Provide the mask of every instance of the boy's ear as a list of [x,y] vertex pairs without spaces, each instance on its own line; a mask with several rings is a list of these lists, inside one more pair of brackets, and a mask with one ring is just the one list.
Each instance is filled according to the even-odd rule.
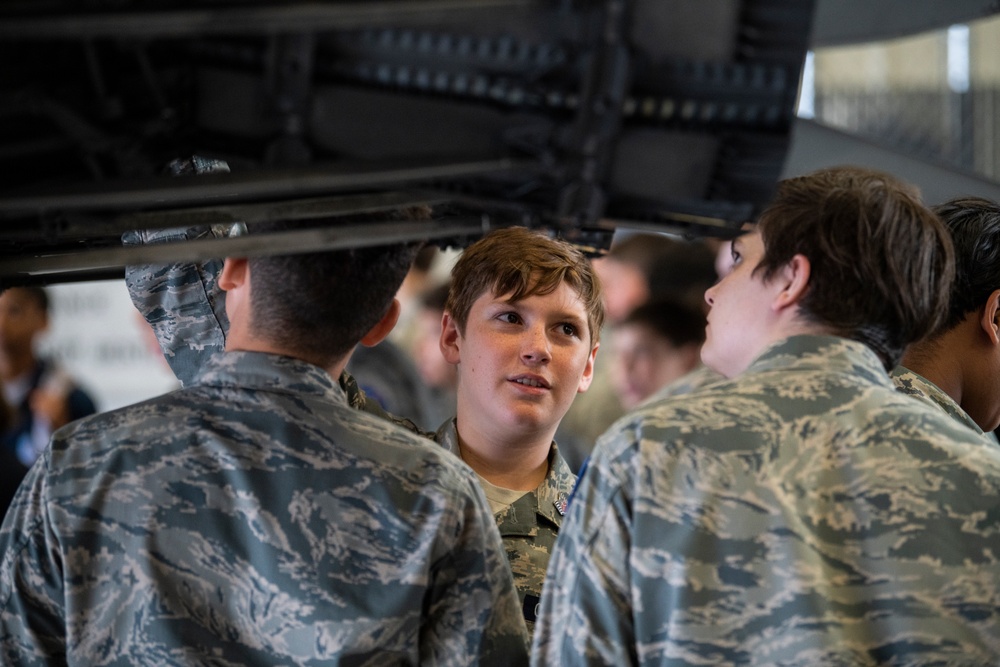
[[772,309],[777,312],[798,304],[806,293],[811,273],[811,264],[808,258],[797,253],[773,279],[777,286],[778,290],[772,305]]
[[586,392],[589,388],[592,382],[594,373],[594,365],[598,348],[600,347],[600,343],[596,343],[593,347],[588,356],[587,363],[581,377],[577,392],[580,393]]
[[995,290],[990,295],[983,309],[980,323],[983,330],[992,345],[996,345],[1000,344],[1000,290]]
[[387,311],[379,321],[361,338],[360,343],[365,346],[370,347],[377,345],[380,342],[390,333],[398,320],[401,310],[400,301],[394,297]]
[[442,353],[447,362],[451,364],[456,365],[460,363],[461,341],[461,334],[459,330],[457,321],[453,318],[449,312],[445,311],[442,317],[442,331],[439,345]]

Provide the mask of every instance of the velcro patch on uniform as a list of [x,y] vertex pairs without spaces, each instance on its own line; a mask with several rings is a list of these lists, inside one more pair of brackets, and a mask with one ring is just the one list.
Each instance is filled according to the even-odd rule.
[[525,620],[529,622],[534,623],[536,620],[540,603],[540,597],[530,594],[526,594],[522,606],[522,612]]

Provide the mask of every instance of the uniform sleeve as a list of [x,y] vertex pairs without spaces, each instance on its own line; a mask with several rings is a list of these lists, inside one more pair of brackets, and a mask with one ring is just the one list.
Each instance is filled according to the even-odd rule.
[[468,480],[468,503],[464,509],[456,542],[446,555],[435,564],[427,620],[421,629],[421,664],[453,666],[516,667],[528,664],[529,639],[500,537],[484,495],[477,482],[470,476]]
[[0,664],[9,666],[66,664],[67,625],[62,562],[55,532],[45,503],[48,460],[47,454],[34,465],[18,491],[0,530]]
[[[163,265],[131,265],[126,267],[126,284],[133,303],[152,328],[167,362],[182,384],[186,386],[208,359],[224,350],[229,324],[225,309],[225,295],[218,285],[218,278],[224,262],[220,259],[197,263],[186,262]],[[123,245],[129,246],[223,237],[228,233],[223,226],[150,231],[146,230],[129,232],[122,237]]]
[[[636,665],[635,642],[629,591],[629,558],[632,540],[631,506],[626,487],[620,480],[623,470],[627,470],[630,447],[621,447],[630,436],[629,430],[602,437],[576,488],[549,564],[534,636],[531,665]],[[612,457],[607,450],[620,451],[625,453]]]

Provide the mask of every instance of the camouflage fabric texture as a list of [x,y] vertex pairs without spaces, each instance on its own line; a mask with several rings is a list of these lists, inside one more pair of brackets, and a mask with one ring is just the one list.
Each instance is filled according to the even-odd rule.
[[572,501],[550,564],[531,656],[533,665],[993,665],[1000,664],[1000,448],[938,411],[896,391],[876,355],[864,345],[836,337],[794,336],[768,349],[740,376],[625,416],[602,437]]
[[[126,285],[133,303],[152,328],[167,362],[183,386],[190,384],[208,358],[224,351],[229,322],[226,314],[224,293],[216,283],[224,262],[220,259],[197,263],[180,263],[164,265],[131,265],[126,267]],[[122,239],[124,247],[226,237],[228,227],[214,226],[161,230],[146,230],[127,232]]]
[[[183,388],[168,395],[71,425],[61,432],[21,490],[0,533],[0,663],[7,665],[78,664],[134,665],[525,664],[527,637],[513,584],[489,507],[472,471],[435,444],[390,424],[346,372],[335,383],[324,370],[285,357],[223,351],[229,324],[216,278],[221,262],[128,268],[128,285],[134,304],[152,325]],[[226,233],[218,228],[134,234],[127,243],[162,242]]]
[[933,383],[904,366],[897,366],[890,374],[892,380],[900,392],[914,397],[942,411],[957,421],[979,434],[983,434],[982,429],[975,422],[952,398]]
[[651,395],[640,404],[639,408],[647,407],[659,401],[676,396],[687,394],[712,384],[727,379],[723,375],[702,364],[693,370],[661,388]]
[[[494,516],[505,548],[529,634],[533,632],[548,563],[562,522],[567,500],[576,482],[575,477],[553,443],[549,456],[549,469],[546,478],[536,490],[525,494],[505,511]],[[445,449],[459,456],[458,440],[455,419],[444,422],[434,437]]]
[[7,665],[247,665],[522,664],[527,661],[526,636],[513,584],[487,502],[472,472],[431,442],[349,406],[341,388],[323,369],[286,357],[250,352],[230,352],[213,357],[187,387],[148,401],[78,421],[57,432],[48,451],[20,488],[0,533],[0,663]]

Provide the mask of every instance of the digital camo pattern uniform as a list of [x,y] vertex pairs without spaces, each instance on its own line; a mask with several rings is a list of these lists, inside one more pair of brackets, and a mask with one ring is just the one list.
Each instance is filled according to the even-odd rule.
[[[162,265],[131,265],[126,267],[126,284],[133,304],[151,326],[166,360],[184,387],[189,384],[211,356],[224,352],[229,323],[225,308],[225,293],[217,284],[223,260],[208,260],[200,263],[184,262]],[[225,237],[233,233],[233,226],[216,225],[165,230],[147,230],[128,232],[122,238],[124,246],[187,241]],[[338,380],[351,406],[387,419],[416,432],[418,428],[407,419],[388,414],[375,401],[369,401],[352,376],[345,371]]]
[[[533,631],[548,563],[562,522],[567,500],[577,480],[553,443],[549,456],[549,468],[546,478],[534,492],[528,492],[495,518],[507,555],[529,634]],[[444,423],[434,437],[445,449],[459,456],[458,437],[454,418]]]
[[472,472],[433,443],[349,406],[341,388],[320,368],[286,357],[250,352],[231,352],[212,358],[187,387],[139,404],[78,421],[57,432],[43,459],[29,473],[0,532],[0,663],[7,665],[254,665],[517,664],[527,661],[526,638],[513,585],[488,506]]
[[665,399],[689,393],[725,379],[726,377],[702,364],[693,370],[661,388],[644,400],[638,407],[643,408]]
[[622,418],[600,441],[572,501],[551,562],[534,644],[533,665],[684,665],[1000,665],[1000,449],[944,415],[897,392],[874,352],[861,344],[834,337],[795,336],[767,349],[743,375]]
[[[221,259],[198,263],[188,262],[163,265],[132,265],[126,267],[126,285],[133,303],[152,328],[167,362],[183,386],[190,384],[208,358],[223,352],[229,324],[225,309],[225,294],[217,284],[223,263]],[[227,235],[227,228],[215,226],[165,230],[147,230],[128,232],[122,236],[123,246],[129,246],[220,238]]]
[[960,423],[980,434],[984,433],[971,417],[952,398],[933,383],[907,368],[903,366],[896,366],[890,375],[898,391],[916,398],[942,411]]

